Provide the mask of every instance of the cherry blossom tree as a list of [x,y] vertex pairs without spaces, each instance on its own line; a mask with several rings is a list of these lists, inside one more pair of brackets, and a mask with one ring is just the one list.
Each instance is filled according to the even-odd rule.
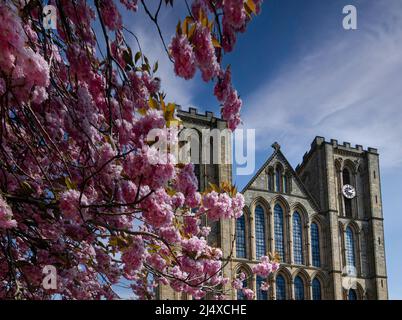
[[[221,250],[207,245],[209,228],[200,226],[201,217],[206,216],[211,220],[239,218],[244,202],[242,195],[229,185],[216,186],[202,194],[198,192],[193,165],[176,163],[173,153],[164,158],[146,138],[152,129],[162,129],[174,136],[175,105],[167,102],[157,72],[157,62],[151,63],[142,50],[134,32],[125,27],[119,7],[137,16],[140,10],[155,24],[176,76],[191,79],[199,69],[204,81],[215,83],[214,94],[222,106],[222,116],[233,131],[240,122],[241,100],[232,85],[230,69],[222,66],[223,55],[233,50],[238,32],[244,32],[252,17],[260,12],[261,0],[205,0],[185,1],[189,13],[178,26],[169,46],[164,40],[158,20],[159,14],[164,7],[177,5],[175,0],[160,0],[154,13],[144,0],[93,0],[62,0],[44,1],[57,9],[57,30],[45,28],[43,1],[31,0],[9,0],[0,3],[0,299],[48,299],[57,296],[66,299],[82,299],[119,298],[113,287],[124,278],[139,299],[153,299],[156,285],[165,285],[199,299],[209,292],[217,298],[225,297],[224,285],[231,281],[241,291],[238,281],[223,277],[222,270],[229,257],[223,257]],[[57,271],[57,289],[45,289],[42,284],[43,267],[53,265]],[[255,272],[265,276],[277,268],[277,264],[265,257]],[[127,36],[137,39],[138,48],[130,48]],[[254,294],[244,287],[246,297],[252,298]],[[95,23],[101,26],[96,31]]]

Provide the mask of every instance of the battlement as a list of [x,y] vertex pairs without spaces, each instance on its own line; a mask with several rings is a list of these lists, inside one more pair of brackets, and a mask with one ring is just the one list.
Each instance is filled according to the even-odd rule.
[[369,147],[365,150],[362,145],[357,144],[353,147],[350,142],[344,142],[341,144],[337,142],[339,141],[335,139],[331,139],[327,142],[324,137],[316,136],[314,140],[312,141],[311,145],[310,150],[303,155],[303,159],[301,164],[296,167],[296,171],[302,168],[309,159],[314,152],[319,148],[326,144],[331,145],[334,150],[338,150],[343,151],[350,152],[361,155],[365,153],[369,153],[373,154],[378,155],[378,149]]
[[214,112],[208,111],[204,113],[199,113],[197,108],[191,107],[186,111],[181,108],[181,106],[177,106],[177,115],[182,121],[196,123],[200,124],[204,126],[213,127],[226,128],[227,126],[226,121],[219,117],[215,116]]

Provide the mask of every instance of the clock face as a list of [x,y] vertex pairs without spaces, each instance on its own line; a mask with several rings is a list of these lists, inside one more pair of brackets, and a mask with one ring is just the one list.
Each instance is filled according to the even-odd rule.
[[347,184],[343,186],[342,191],[344,196],[349,199],[353,199],[356,195],[356,191],[354,187],[348,184]]

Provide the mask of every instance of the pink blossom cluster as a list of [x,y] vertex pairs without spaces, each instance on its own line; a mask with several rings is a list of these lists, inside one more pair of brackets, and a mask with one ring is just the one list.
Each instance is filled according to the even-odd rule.
[[182,35],[176,34],[172,41],[170,45],[171,54],[174,61],[174,70],[177,76],[179,76],[187,80],[193,78],[196,72],[195,55],[192,47],[186,36]]
[[60,195],[60,208],[63,213],[65,218],[73,220],[78,221],[80,220],[80,216],[81,206],[84,206],[88,204],[87,198],[83,194],[80,202],[80,192],[76,190],[71,189],[64,192]]
[[217,60],[211,34],[208,28],[197,22],[191,45],[186,35],[180,34],[176,34],[173,38],[170,47],[171,52],[174,63],[175,74],[186,79],[191,79],[194,75],[196,70],[196,66],[200,69],[203,80],[207,82],[217,75],[220,69],[220,66]]
[[251,289],[247,288],[243,288],[242,291],[247,301],[248,300],[253,300],[255,295],[254,291]]
[[[190,27],[194,30],[193,35],[183,34],[181,30],[177,32],[170,45],[171,54],[174,61],[174,68],[176,75],[188,79],[193,77],[197,67],[200,69],[203,80],[207,82],[215,78],[218,79],[214,91],[215,95],[222,104],[222,118],[228,122],[228,127],[233,131],[240,123],[240,111],[242,102],[238,95],[237,91],[232,87],[231,80],[230,69],[223,72],[220,63],[222,59],[220,45],[226,53],[233,50],[236,40],[236,33],[245,31],[246,25],[250,20],[250,16],[246,9],[244,0],[234,0],[216,1],[212,2],[204,0],[194,0],[191,7],[192,18],[195,19],[194,26]],[[213,37],[217,37],[208,27],[204,25],[202,20],[210,14],[217,15],[220,9],[223,15],[222,22],[222,35],[221,43],[215,47],[213,41]],[[255,13],[259,14],[261,9],[262,0],[252,0],[254,4]]]
[[185,198],[185,204],[191,207],[196,207],[200,200],[200,196],[197,191],[198,187],[198,182],[194,172],[194,164],[190,163],[183,166],[177,174],[175,184],[175,189],[183,194]]
[[144,245],[142,237],[138,236],[134,236],[131,241],[132,241],[128,249],[124,250],[122,257],[122,261],[124,264],[124,268],[123,270],[126,278],[131,279],[136,276],[136,271],[141,269],[144,257]]
[[48,95],[45,89],[49,84],[49,65],[40,54],[31,48],[25,45],[28,40],[20,19],[17,15],[8,8],[7,4],[3,3],[0,6],[0,17],[1,21],[0,28],[0,69],[2,73],[0,77],[0,92],[5,92],[5,85],[8,81],[9,88],[14,93],[8,98],[13,99],[15,98],[20,101],[26,101],[30,96],[32,91],[33,98],[32,101],[37,104],[42,102],[47,99]]
[[220,69],[220,65],[219,64],[215,53],[215,49],[212,42],[212,37],[208,27],[202,26],[201,23],[197,23],[195,31],[193,40],[195,56],[196,61],[197,65],[201,71],[203,80],[207,82],[217,75]]
[[141,206],[143,211],[143,216],[147,224],[148,224],[155,228],[165,227],[169,226],[172,222],[173,216],[174,215],[171,198],[164,189],[160,188],[141,202]]
[[[241,194],[213,193],[199,193],[193,164],[177,165],[171,151],[159,152],[159,142],[167,141],[177,144],[178,128],[168,127],[167,119],[175,118],[161,107],[164,94],[161,90],[161,82],[142,52],[141,59],[130,57],[132,51],[123,31],[123,16],[117,8],[125,8],[136,14],[138,0],[121,0],[122,6],[118,7],[115,1],[60,0],[57,4],[58,14],[57,31],[41,31],[41,3],[33,1],[27,7],[23,1],[0,3],[0,108],[5,121],[0,121],[0,279],[0,298],[51,299],[56,294],[64,299],[117,299],[112,286],[125,278],[139,298],[152,299],[155,286],[162,284],[199,299],[228,283],[222,272],[223,251],[207,244],[210,227],[200,225],[205,215],[212,220],[240,217],[245,200]],[[194,21],[195,30],[192,38],[177,35],[170,46],[176,74],[187,79],[193,77],[196,69],[200,69],[204,81],[220,78],[215,94],[224,107],[227,120],[240,110],[236,92],[232,87],[229,71],[221,72],[219,48],[204,21]],[[58,288],[47,292],[42,286],[42,269],[45,264],[58,266]],[[216,9],[223,10],[223,1],[200,0],[197,5],[210,14]],[[108,36],[93,31],[100,20]],[[148,140],[151,133],[157,133],[154,140]],[[153,281],[144,276],[148,273],[153,274]],[[3,241],[6,233],[10,241]],[[104,47],[108,40],[110,48]],[[231,12],[233,21],[236,12]]]
[[196,259],[198,257],[204,252],[207,245],[206,240],[202,238],[199,238],[195,236],[191,237],[193,238],[188,239],[184,239],[181,244],[182,244],[183,249],[187,252],[189,252],[195,254]]
[[127,158],[123,165],[124,173],[128,175],[131,179],[135,180],[138,178],[142,177],[142,182],[150,187],[154,189],[160,188],[162,186],[166,185],[167,182],[175,177],[175,171],[174,160],[172,154],[167,154],[163,152],[159,152],[156,148],[145,145],[135,154],[131,153]]
[[120,1],[128,10],[137,11],[138,8],[137,3],[138,5],[138,0],[120,0]]
[[[101,15],[105,25],[111,30],[118,30],[122,28],[122,19],[113,0],[100,0],[100,7]],[[126,1],[125,1],[124,5],[133,5]]]
[[[236,40],[236,33],[240,32],[244,32],[246,29],[246,24],[249,22],[250,18],[247,14],[245,9],[243,0],[225,0],[223,6],[223,13],[224,13],[222,22],[223,30],[223,34],[222,45],[225,52],[231,52],[235,46]],[[259,14],[261,10],[261,7],[263,0],[252,0],[254,3],[256,9],[256,13]]]
[[271,261],[270,260],[267,256],[264,256],[260,258],[261,262],[253,267],[252,269],[253,273],[265,278],[269,276],[272,272],[274,272],[279,268],[279,264],[277,262]]
[[205,212],[209,219],[215,221],[221,219],[238,218],[243,214],[242,210],[244,206],[244,198],[242,194],[238,193],[232,198],[226,193],[220,193],[213,191],[204,195],[202,199],[202,206],[200,210],[203,212]]
[[0,233],[2,229],[6,229],[13,228],[17,226],[17,222],[13,218],[12,210],[11,209],[5,201],[1,195],[0,196]]
[[231,81],[231,72],[229,66],[218,80],[217,84],[216,84],[214,89],[214,93],[217,98],[223,105],[221,112],[222,114],[222,118],[228,122],[229,129],[233,130],[239,125],[240,121],[240,111],[242,106],[242,102],[238,95],[237,91],[233,87]]

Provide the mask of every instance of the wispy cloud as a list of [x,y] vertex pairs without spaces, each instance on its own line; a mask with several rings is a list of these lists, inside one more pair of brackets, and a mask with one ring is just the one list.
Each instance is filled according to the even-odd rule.
[[402,111],[402,1],[382,1],[373,6],[363,17],[357,31],[345,31],[335,34],[333,38],[324,40],[311,50],[308,55],[304,55],[280,71],[274,79],[269,79],[254,92],[245,97],[245,112],[243,116],[245,126],[257,128],[257,147],[265,149],[271,141],[262,138],[268,135],[292,146],[289,157],[302,155],[313,136],[320,135],[354,143],[380,148],[383,167],[394,167],[402,165]]

